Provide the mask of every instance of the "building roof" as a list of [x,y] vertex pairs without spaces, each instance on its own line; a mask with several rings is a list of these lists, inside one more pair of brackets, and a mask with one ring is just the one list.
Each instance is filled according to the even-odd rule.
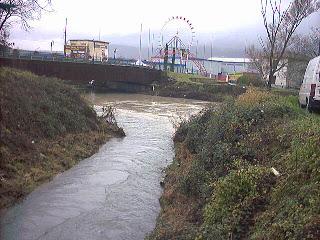
[[71,39],[68,41],[82,41],[93,42],[104,43],[109,44],[110,42],[103,41],[97,40],[96,40],[90,39],[92,40],[86,39]]
[[206,60],[211,61],[221,62],[232,63],[249,63],[250,61],[250,59],[248,58],[229,58],[215,57],[211,57],[213,58],[209,58]]

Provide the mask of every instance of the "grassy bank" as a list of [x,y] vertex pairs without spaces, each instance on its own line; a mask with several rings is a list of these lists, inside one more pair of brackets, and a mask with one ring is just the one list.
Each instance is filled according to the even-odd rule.
[[101,144],[111,137],[123,135],[123,131],[114,124],[110,124],[97,116],[95,112],[82,98],[76,90],[66,85],[60,80],[53,78],[40,77],[30,73],[8,68],[0,68],[0,114],[1,125],[0,152],[0,208],[8,206],[27,194],[40,184],[48,180],[58,173],[70,168],[80,160],[89,156],[96,152]]
[[166,174],[164,192],[160,200],[162,209],[155,229],[148,239],[306,239],[320,239],[320,119],[318,115],[311,115],[298,108],[296,96],[282,96],[276,93],[251,89],[236,100],[226,103],[218,111],[209,109],[187,122],[182,123],[175,136],[176,156],[172,165],[168,167]]
[[223,83],[216,82],[212,79],[199,76],[200,75],[184,74],[170,72],[167,72],[168,77],[169,81],[166,83],[155,87],[155,94],[165,97],[172,97],[194,99],[209,101],[220,102],[224,100],[228,97],[235,97],[245,92],[244,88],[238,86],[234,86]]

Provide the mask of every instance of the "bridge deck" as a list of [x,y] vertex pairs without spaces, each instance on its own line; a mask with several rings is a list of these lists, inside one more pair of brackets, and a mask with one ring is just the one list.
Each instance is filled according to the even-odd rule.
[[0,57],[0,66],[6,66],[30,71],[38,75],[43,75],[53,77],[57,77],[66,80],[71,80],[78,84],[85,84],[94,79],[96,84],[103,86],[111,82],[116,83],[114,82],[143,85],[150,85],[155,82],[160,82],[164,80],[164,76],[162,71],[143,67],[131,66],[126,66],[103,64],[80,63],[70,62],[49,61],[35,60],[19,59]]

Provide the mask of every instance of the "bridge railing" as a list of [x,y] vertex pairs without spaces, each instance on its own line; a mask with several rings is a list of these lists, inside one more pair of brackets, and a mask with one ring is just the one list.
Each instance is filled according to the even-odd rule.
[[3,58],[17,59],[32,60],[48,61],[63,62],[83,63],[90,64],[110,65],[127,66],[132,66],[145,68],[147,67],[143,66],[135,65],[135,61],[134,60],[124,59],[108,59],[108,61],[98,61],[82,59],[68,58],[67,58],[63,56],[56,56],[48,54],[48,55],[23,54],[18,54],[7,52],[1,52],[0,50],[0,57]]

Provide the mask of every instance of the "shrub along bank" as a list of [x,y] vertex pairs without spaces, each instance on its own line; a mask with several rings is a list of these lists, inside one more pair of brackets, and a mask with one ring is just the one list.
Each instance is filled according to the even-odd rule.
[[123,131],[115,125],[98,118],[94,110],[85,102],[77,91],[66,85],[60,79],[41,77],[30,73],[8,68],[0,68],[0,124],[0,208],[6,207],[27,194],[42,182],[46,181],[58,173],[71,167],[80,160],[89,156],[96,152],[101,144],[111,137],[123,135]]
[[187,122],[182,123],[175,135],[176,156],[172,165],[168,167],[166,174],[164,192],[160,200],[162,209],[157,222],[156,228],[147,239],[289,239],[320,239],[320,118],[316,115],[311,115],[298,108],[297,98],[293,96],[284,96],[266,91],[250,89],[236,100],[226,103],[218,110],[207,109]]
[[220,83],[212,79],[190,74],[184,74],[169,72],[167,74],[169,81],[161,85],[155,86],[155,90],[154,94],[165,97],[175,97],[182,98],[195,99],[207,101],[220,102],[224,100],[228,97],[235,97],[245,92],[245,88],[238,86],[229,85],[225,83]]

